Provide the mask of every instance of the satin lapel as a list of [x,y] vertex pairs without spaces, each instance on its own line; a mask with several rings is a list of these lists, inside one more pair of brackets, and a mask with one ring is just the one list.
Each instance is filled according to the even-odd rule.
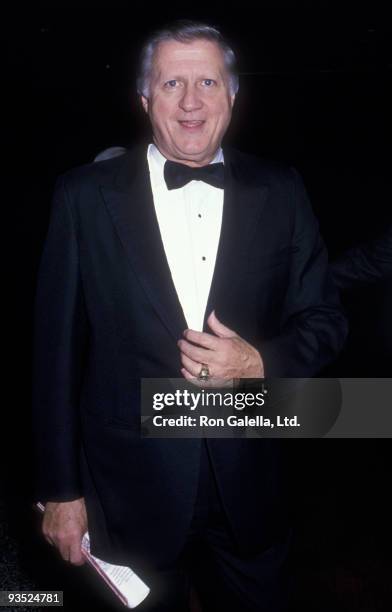
[[101,191],[114,225],[127,255],[129,262],[133,269],[158,315],[176,341],[182,336],[182,331],[188,327],[174,286],[163,245],[155,212],[147,162],[145,151],[138,150],[133,154],[127,156],[114,185],[101,185]]
[[240,164],[234,150],[224,150],[225,162],[225,183],[223,212],[221,230],[215,267],[204,319],[204,331],[210,331],[206,324],[206,320],[213,309],[219,308],[229,297],[232,290],[246,266],[250,246],[255,237],[258,222],[263,212],[269,191],[268,185],[263,183],[261,178],[248,173],[248,169]]

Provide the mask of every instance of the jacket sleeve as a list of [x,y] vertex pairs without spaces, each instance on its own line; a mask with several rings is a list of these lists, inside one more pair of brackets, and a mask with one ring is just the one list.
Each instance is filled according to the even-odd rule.
[[385,234],[374,240],[350,249],[333,262],[331,264],[331,269],[334,281],[340,289],[345,290],[380,281],[392,278],[392,224]]
[[347,323],[341,307],[338,294],[329,272],[327,251],[319,232],[318,223],[314,215],[302,180],[296,170],[292,169],[292,192],[294,215],[291,248],[290,272],[284,307],[281,320],[280,333],[258,347],[264,362],[265,377],[308,377],[314,376],[337,356],[344,343],[347,333]]
[[79,429],[79,396],[82,379],[83,365],[87,344],[87,321],[79,268],[79,253],[76,227],[66,189],[64,176],[57,180],[52,202],[50,222],[39,266],[34,307],[32,411],[33,450],[34,464],[34,498],[41,501],[70,501],[83,495],[79,471],[80,434]]

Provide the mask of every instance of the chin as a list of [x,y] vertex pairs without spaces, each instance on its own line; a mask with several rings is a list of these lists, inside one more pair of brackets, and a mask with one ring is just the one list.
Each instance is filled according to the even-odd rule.
[[207,150],[207,147],[200,144],[190,143],[183,143],[182,145],[177,147],[177,150],[182,154],[188,156],[197,157],[195,158],[205,155]]

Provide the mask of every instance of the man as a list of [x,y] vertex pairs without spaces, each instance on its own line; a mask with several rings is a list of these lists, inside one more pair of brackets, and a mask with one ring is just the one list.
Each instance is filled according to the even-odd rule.
[[[186,557],[206,609],[283,611],[287,593],[286,561],[290,541],[281,446],[278,440],[140,439],[139,378],[183,377],[197,383],[199,378],[257,378],[265,376],[311,377],[336,356],[343,342],[346,329],[335,288],[327,277],[327,255],[302,183],[296,172],[220,146],[228,127],[238,87],[234,54],[216,28],[194,22],[178,22],[152,36],[143,49],[138,87],[143,107],[151,121],[153,140],[148,149],[137,147],[120,157],[74,169],[58,179],[50,225],[39,274],[36,303],[34,397],[34,417],[37,454],[37,495],[47,503],[42,529],[47,539],[58,547],[64,559],[80,564],[80,536],[89,527],[93,555],[136,568],[150,583],[153,569],[158,576],[181,567]],[[159,593],[157,609],[183,609],[153,583],[152,594]]]

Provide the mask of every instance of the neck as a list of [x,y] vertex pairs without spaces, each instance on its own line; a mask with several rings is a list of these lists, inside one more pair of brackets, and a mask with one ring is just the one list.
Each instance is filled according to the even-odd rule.
[[179,156],[175,156],[164,150],[154,139],[154,143],[157,148],[164,157],[168,160],[183,164],[192,167],[201,167],[210,164],[215,158],[218,152],[219,147],[211,154],[207,155],[201,159],[185,158],[180,155]]

